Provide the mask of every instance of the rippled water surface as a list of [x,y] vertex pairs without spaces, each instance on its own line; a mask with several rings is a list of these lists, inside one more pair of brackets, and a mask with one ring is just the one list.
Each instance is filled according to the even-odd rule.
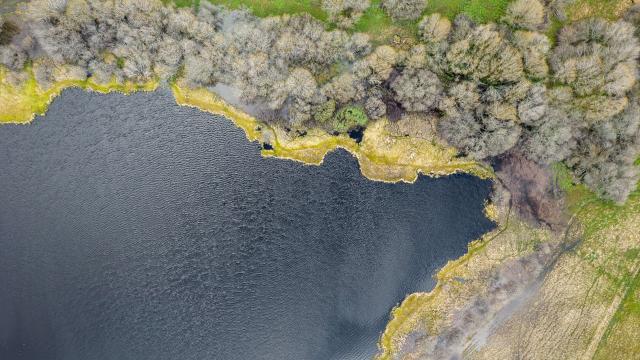
[[47,115],[29,126],[0,126],[0,359],[126,360],[197,359],[368,359],[376,350],[376,342],[392,307],[408,293],[432,287],[432,271],[465,252],[466,244],[493,226],[482,216],[483,202],[490,190],[490,183],[462,175],[436,179],[422,178],[414,185],[370,182],[360,175],[356,161],[346,152],[330,154],[322,167],[306,166],[294,162],[260,157],[258,144],[248,142],[241,131],[224,119],[176,105],[169,93],[136,94],[132,96],[88,94],[72,89],[56,100]]

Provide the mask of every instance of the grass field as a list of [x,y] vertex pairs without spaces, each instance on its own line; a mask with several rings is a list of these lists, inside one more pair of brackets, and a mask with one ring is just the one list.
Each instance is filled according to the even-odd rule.
[[[172,2],[179,7],[199,6],[200,1],[206,1],[232,9],[246,7],[255,15],[261,17],[300,13],[307,13],[326,23],[328,28],[333,28],[333,24],[328,23],[327,15],[321,8],[321,0],[162,0],[166,2]],[[415,37],[417,33],[417,26],[418,20],[410,21],[394,22],[384,11],[380,6],[381,0],[372,0],[371,5],[354,27],[354,31],[366,33],[370,35],[374,44],[386,43],[397,34],[400,38]],[[451,19],[461,13],[466,14],[473,19],[481,23],[500,20],[510,0],[428,0],[424,14],[440,13]]]
[[326,20],[326,15],[320,6],[321,0],[209,0],[211,3],[223,5],[233,9],[245,6],[251,10],[256,15],[262,17],[274,15],[290,14],[295,13],[301,13],[306,12],[321,20]]
[[631,359],[635,356],[640,353],[640,274],[632,281],[618,310],[610,322],[607,330],[601,343],[600,343],[594,359],[600,360],[613,359]]
[[439,13],[446,16],[452,20],[457,14],[464,13],[474,20],[480,22],[489,22],[498,20],[504,15],[506,7],[510,1],[508,0],[432,0],[428,2],[426,13]]
[[579,0],[567,7],[567,14],[570,20],[577,20],[589,17],[600,17],[611,20],[617,19],[621,16],[628,6],[629,6],[634,2],[631,0]]
[[[503,14],[510,0],[429,0],[425,14],[440,13],[452,19],[460,13],[464,13],[479,22],[486,22],[498,20]],[[261,17],[286,14],[306,12],[321,20],[325,21],[328,17],[320,7],[321,0],[202,0],[236,9],[244,6],[248,8],[256,15]],[[371,0],[372,4],[356,27],[357,31],[374,31],[390,25],[392,20],[379,8],[380,0]],[[201,0],[164,0],[173,1],[178,7],[197,6]],[[596,0],[583,0],[587,2]]]
[[[256,15],[261,17],[295,13],[308,13],[323,21],[327,21],[327,14],[320,8],[321,0],[162,0],[166,2],[172,2],[180,7],[196,6],[202,1],[207,1],[234,9],[242,7],[247,7]],[[508,4],[513,0],[428,0],[425,14],[439,13],[451,19],[460,14],[465,14],[476,21],[482,23],[498,21],[504,14]],[[578,20],[586,17],[597,16],[609,19],[619,18],[625,8],[634,2],[631,0],[577,0],[566,9],[569,20]],[[356,26],[354,30],[373,34],[384,32],[394,25],[391,20],[379,6],[381,0],[372,0],[370,7]],[[415,26],[415,22],[395,24],[395,28],[407,28],[411,25]],[[561,23],[555,24],[552,30],[559,28]]]

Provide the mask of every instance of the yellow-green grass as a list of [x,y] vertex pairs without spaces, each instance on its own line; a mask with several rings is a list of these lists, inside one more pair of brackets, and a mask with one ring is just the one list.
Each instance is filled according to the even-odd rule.
[[[608,324],[603,336],[599,341],[594,359],[634,359],[640,352],[640,273],[637,265],[640,261],[640,244],[625,251],[622,257],[613,264],[610,261],[608,266],[601,266],[598,270],[600,275],[610,278],[618,287],[623,295],[623,299]],[[640,189],[635,190],[624,205],[618,205],[610,201],[601,200],[583,185],[574,184],[571,180],[569,173],[565,167],[557,164],[556,171],[560,186],[567,192],[569,205],[573,210],[578,212],[585,229],[585,237],[617,227],[621,220],[640,213]],[[585,253],[585,260],[596,263],[598,255]],[[635,268],[635,273],[619,271],[619,268]],[[620,239],[605,239],[609,241],[620,241]],[[637,228],[631,230],[636,232]]]
[[162,1],[165,5],[169,3],[173,3],[174,4],[178,7],[191,7],[198,6],[200,2],[200,0],[162,0]]
[[102,93],[115,92],[121,92],[127,94],[137,91],[152,91],[156,89],[158,85],[157,81],[151,81],[146,83],[138,84],[130,82],[122,83],[118,83],[114,80],[106,84],[98,84],[90,80],[64,80],[56,82],[51,88],[44,90],[37,83],[31,67],[26,67],[25,72],[26,80],[16,85],[7,80],[8,73],[6,68],[0,67],[0,124],[5,123],[12,123],[23,124],[31,122],[36,115],[43,115],[46,111],[51,101],[65,89],[75,87]]
[[633,4],[634,0],[578,0],[568,6],[566,10],[567,16],[569,20],[573,21],[585,18],[594,17],[601,17],[606,19],[613,20],[620,18],[627,8]]
[[610,322],[603,338],[599,345],[596,353],[594,359],[600,360],[627,359],[633,359],[640,354],[640,274],[636,276],[629,285],[623,301]]
[[[186,86],[180,86],[179,80],[171,85],[177,102],[182,105],[193,106],[212,113],[224,115],[245,131],[249,140],[271,143],[272,150],[263,150],[263,155],[295,160],[310,164],[320,164],[327,153],[338,148],[344,148],[358,158],[362,172],[366,177],[376,180],[394,182],[400,181],[414,182],[420,173],[436,176],[462,172],[471,173],[485,178],[493,176],[491,170],[471,160],[458,157],[455,149],[427,140],[393,135],[388,129],[388,121],[384,120],[372,123],[365,131],[363,141],[359,144],[345,135],[332,135],[321,129],[309,129],[306,136],[301,137],[293,136],[279,127],[266,124],[230,106],[206,89],[191,89]],[[66,88],[75,87],[97,92],[106,93],[115,91],[127,94],[136,91],[154,91],[160,84],[156,81],[139,84],[129,82],[123,83],[112,82],[107,84],[98,84],[90,80],[65,79],[65,67],[57,69],[58,76],[63,79],[45,90],[37,84],[32,68],[28,66],[18,79],[9,80],[10,76],[6,68],[0,67],[0,123],[18,123],[25,124],[31,122],[35,116],[44,114],[52,100]]]
[[228,118],[244,131],[249,141],[268,142],[273,149],[261,151],[264,156],[294,160],[313,165],[322,164],[326,154],[339,148],[345,149],[358,159],[362,174],[369,179],[387,182],[414,182],[420,174],[435,176],[447,175],[459,172],[470,173],[483,178],[493,177],[492,171],[473,161],[462,158],[456,158],[456,150],[426,140],[403,137],[396,137],[387,130],[387,120],[381,120],[373,123],[365,130],[363,141],[359,144],[344,134],[336,136],[319,129],[310,129],[304,137],[293,137],[279,127],[266,124],[227,104],[207,89],[189,89],[178,82],[171,87],[178,104],[193,107]]
[[435,278],[437,282],[435,288],[427,293],[415,293],[410,295],[398,306],[392,310],[391,318],[379,341],[380,352],[377,356],[377,360],[395,359],[401,348],[401,340],[414,330],[420,329],[432,334],[438,333],[442,327],[446,326],[450,311],[454,311],[470,298],[481,294],[484,290],[484,285],[491,280],[486,276],[502,262],[530,253],[541,243],[549,242],[552,236],[548,231],[533,228],[515,218],[509,220],[509,214],[504,212],[501,227],[485,235],[469,244],[467,253],[458,259],[450,261],[436,274]]
[[[582,279],[577,282],[593,282],[605,287],[587,303],[582,304],[582,308],[600,316],[592,322],[587,321],[594,336],[588,338],[595,346],[589,346],[589,350],[598,348],[598,359],[633,359],[629,356],[615,357],[618,349],[633,341],[629,351],[637,353],[640,347],[640,295],[638,270],[640,266],[640,242],[637,237],[637,225],[640,221],[640,190],[634,191],[624,206],[600,199],[583,185],[575,184],[567,168],[558,164],[555,168],[556,182],[566,193],[567,204],[577,226],[573,228],[581,242],[548,271],[570,272],[571,264],[582,264],[585,271]],[[470,244],[468,253],[459,259],[448,263],[436,276],[437,284],[432,292],[412,294],[392,311],[391,319],[379,342],[381,352],[378,359],[390,359],[399,354],[407,335],[417,329],[436,335],[454,312],[466,304],[463,299],[472,299],[483,291],[485,285],[491,278],[490,274],[511,259],[530,253],[541,243],[567,242],[564,246],[571,246],[572,240],[568,242],[551,233],[525,225],[514,214],[500,216],[501,228]],[[576,283],[568,280],[566,284],[549,282],[546,288],[569,296],[582,296],[580,291],[572,288]],[[560,301],[557,309],[546,308],[546,312],[552,319],[555,311],[576,311],[570,304],[566,306]],[[598,312],[599,306],[611,306],[612,321],[605,312]],[[568,348],[573,345],[568,337],[563,344]],[[531,354],[531,358],[544,358],[542,354]],[[531,325],[531,333],[541,330]],[[625,299],[618,308],[618,302],[622,295]],[[599,318],[604,321],[605,326],[598,326]],[[466,279],[462,283],[455,279]],[[620,340],[621,336],[631,340]]]

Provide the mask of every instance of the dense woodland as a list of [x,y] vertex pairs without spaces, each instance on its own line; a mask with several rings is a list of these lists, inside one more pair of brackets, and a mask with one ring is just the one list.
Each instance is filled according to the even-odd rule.
[[411,112],[437,119],[437,136],[469,157],[489,161],[506,153],[518,153],[543,166],[563,161],[579,179],[603,197],[622,203],[636,186],[640,176],[635,162],[640,154],[640,103],[639,66],[640,4],[633,7],[617,22],[594,18],[567,24],[550,37],[551,16],[562,17],[559,1],[517,0],[510,3],[503,18],[498,23],[478,24],[461,14],[452,21],[438,14],[424,14],[425,0],[384,0],[378,5],[395,21],[417,21],[416,40],[411,44],[375,43],[365,34],[353,31],[354,25],[371,4],[368,0],[322,0],[322,7],[333,26],[304,14],[259,18],[244,10],[227,10],[202,1],[197,10],[166,6],[158,0],[37,0],[29,2],[16,17],[0,20],[0,64],[9,69],[7,81],[22,82],[31,68],[40,87],[46,88],[62,78],[91,79],[98,83],[159,80],[168,83],[182,78],[191,87],[214,87],[221,84],[239,94],[241,100],[263,119],[303,133],[304,128],[319,127],[338,134],[366,126],[369,121],[385,117],[393,121]]

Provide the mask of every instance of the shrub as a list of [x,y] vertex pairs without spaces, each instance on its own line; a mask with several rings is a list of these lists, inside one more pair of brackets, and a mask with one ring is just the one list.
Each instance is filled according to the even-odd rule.
[[330,120],[333,116],[335,112],[336,108],[336,102],[333,100],[328,100],[316,108],[314,115],[314,120],[320,123],[325,123]]
[[377,119],[381,118],[386,115],[387,111],[387,107],[383,100],[377,97],[369,97],[366,101],[365,106],[366,112],[369,118],[373,119]]
[[340,110],[336,115],[334,121],[333,127],[336,132],[341,133],[345,133],[355,128],[360,127],[364,127],[368,122],[368,118],[365,112],[362,108],[355,106],[349,106]]
[[524,70],[529,77],[536,80],[543,80],[548,76],[549,68],[547,63],[547,59],[551,46],[549,38],[541,33],[529,31],[516,31],[512,37],[512,41],[522,54],[524,62]]

